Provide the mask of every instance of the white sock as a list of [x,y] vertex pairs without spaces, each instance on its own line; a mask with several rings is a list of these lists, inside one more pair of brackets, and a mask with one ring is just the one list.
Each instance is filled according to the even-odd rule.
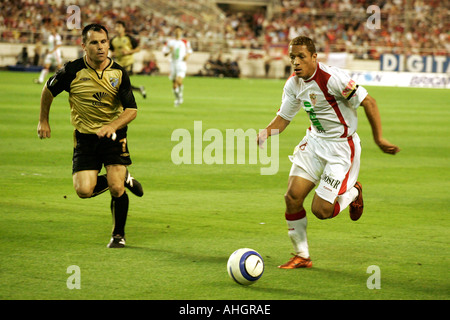
[[359,193],[358,189],[354,187],[352,187],[352,188],[343,194],[338,196],[337,198],[337,202],[339,205],[339,212],[335,212],[335,216],[336,215],[341,212],[348,207],[350,203],[354,201],[357,197]]
[[48,69],[43,68],[41,71],[39,78],[39,82],[44,82],[44,80],[49,71]]
[[173,92],[176,99],[179,99],[179,88],[177,87],[178,88],[173,88]]
[[182,86],[179,86],[179,96],[181,100],[183,97],[183,95],[184,85],[180,85]]
[[307,222],[306,213],[304,210],[296,214],[290,215],[286,215],[286,219],[288,227],[288,234],[290,238],[293,245],[295,251],[298,256],[305,258],[309,258],[309,252],[307,238],[307,231],[306,233],[307,226]]

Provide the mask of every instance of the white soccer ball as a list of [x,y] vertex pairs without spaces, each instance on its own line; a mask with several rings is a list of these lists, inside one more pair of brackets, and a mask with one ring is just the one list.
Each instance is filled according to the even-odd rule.
[[232,279],[239,284],[244,285],[250,285],[256,282],[262,275],[264,271],[264,262],[260,254],[256,251],[252,249],[246,248],[242,248],[237,250],[231,254],[228,260],[227,266],[227,270],[230,277]]

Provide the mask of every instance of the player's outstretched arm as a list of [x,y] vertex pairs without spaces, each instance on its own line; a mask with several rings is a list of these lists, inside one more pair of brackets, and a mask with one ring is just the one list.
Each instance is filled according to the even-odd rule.
[[39,121],[37,129],[37,134],[40,139],[51,138],[51,131],[49,123],[49,113],[51,105],[53,100],[53,95],[45,84],[41,95],[40,112]]
[[391,143],[382,137],[382,130],[381,119],[378,107],[375,99],[368,94],[365,99],[362,101],[361,106],[363,106],[367,117],[371,126],[372,130],[373,137],[375,142],[383,152],[394,155],[400,151],[399,147]]
[[263,148],[263,145],[269,136],[280,133],[289,125],[290,121],[286,120],[280,116],[278,114],[269,124],[268,126],[257,135],[257,139],[256,139],[259,146],[259,147]]

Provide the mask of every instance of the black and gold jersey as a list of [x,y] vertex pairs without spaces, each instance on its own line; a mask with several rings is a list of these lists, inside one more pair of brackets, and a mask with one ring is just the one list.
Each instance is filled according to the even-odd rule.
[[125,108],[137,108],[134,96],[132,91],[129,77],[126,71],[119,65],[111,60],[107,67],[99,73],[88,64],[85,57],[69,62],[47,81],[46,85],[54,97],[64,90],[69,93],[69,101],[71,112],[71,122],[78,131],[82,133],[95,134],[102,126],[110,123],[119,117]]
[[117,36],[113,37],[110,42],[110,50],[114,52],[115,61],[126,69],[134,63],[134,59],[133,54],[125,54],[123,53],[136,48],[138,46],[138,42],[134,38],[127,34],[121,37]]

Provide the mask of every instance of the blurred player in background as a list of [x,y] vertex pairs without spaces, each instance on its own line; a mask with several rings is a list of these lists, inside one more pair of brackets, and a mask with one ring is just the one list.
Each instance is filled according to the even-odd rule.
[[169,77],[173,84],[173,91],[175,98],[174,105],[178,106],[183,103],[183,92],[184,88],[183,81],[186,75],[187,67],[186,62],[189,57],[193,52],[189,41],[182,38],[183,29],[179,26],[176,26],[174,31],[175,35],[175,39],[170,39],[167,43],[163,48],[163,52],[165,56],[170,55],[171,69]]
[[[64,90],[69,92],[69,102],[71,110],[71,122],[75,128],[74,137],[73,168],[73,184],[77,194],[81,198],[90,198],[98,195],[109,189],[111,196],[111,209],[114,223],[111,240],[108,245],[109,248],[121,248],[125,246],[125,224],[127,219],[129,200],[125,187],[138,196],[143,196],[143,190],[141,184],[130,175],[126,167],[132,164],[127,144],[127,125],[137,116],[137,107],[127,72],[120,66],[108,57],[109,41],[107,29],[103,25],[93,24],[84,27],[82,34],[83,38],[82,47],[86,56],[68,63],[46,82],[42,91],[41,100],[40,116],[37,131],[41,139],[52,137],[49,122],[49,111],[54,98]],[[98,175],[104,165],[106,169],[106,175]]]
[[51,65],[55,64],[58,70],[62,67],[62,57],[61,52],[62,40],[61,36],[57,32],[56,27],[52,26],[50,30],[50,33],[48,37],[48,41],[47,45],[48,45],[47,53],[44,59],[44,64],[40,74],[39,78],[34,80],[35,82],[40,84],[44,82],[45,78],[49,72]]
[[[115,24],[115,29],[117,36],[113,37],[110,42],[110,49],[113,53],[113,57],[115,61],[127,71],[129,75],[133,75],[134,53],[140,52],[140,49],[137,40],[130,35],[126,33],[126,27],[125,22],[121,21],[117,21]],[[131,85],[132,90],[140,92],[143,97],[146,98],[146,92],[144,86],[138,87]]]
[[306,213],[303,203],[307,195],[316,187],[311,209],[315,216],[321,219],[333,218],[350,205],[350,218],[355,221],[359,219],[363,212],[363,200],[361,183],[357,181],[360,165],[361,144],[357,132],[357,107],[362,106],[371,126],[374,140],[382,151],[389,154],[396,154],[400,149],[383,138],[381,120],[376,101],[369,95],[365,88],[359,86],[341,69],[327,66],[317,61],[317,55],[314,43],[311,39],[303,36],[292,39],[289,45],[289,55],[294,71],[284,86],[281,106],[276,116],[258,136],[257,141],[261,146],[270,135],[283,132],[300,109],[304,108],[310,119],[310,127],[290,158],[293,163],[290,172],[285,200],[286,206],[285,217],[288,227],[288,234],[293,244],[296,253],[289,261],[278,268],[287,269],[312,267],[308,246],[306,229],[307,225]]

